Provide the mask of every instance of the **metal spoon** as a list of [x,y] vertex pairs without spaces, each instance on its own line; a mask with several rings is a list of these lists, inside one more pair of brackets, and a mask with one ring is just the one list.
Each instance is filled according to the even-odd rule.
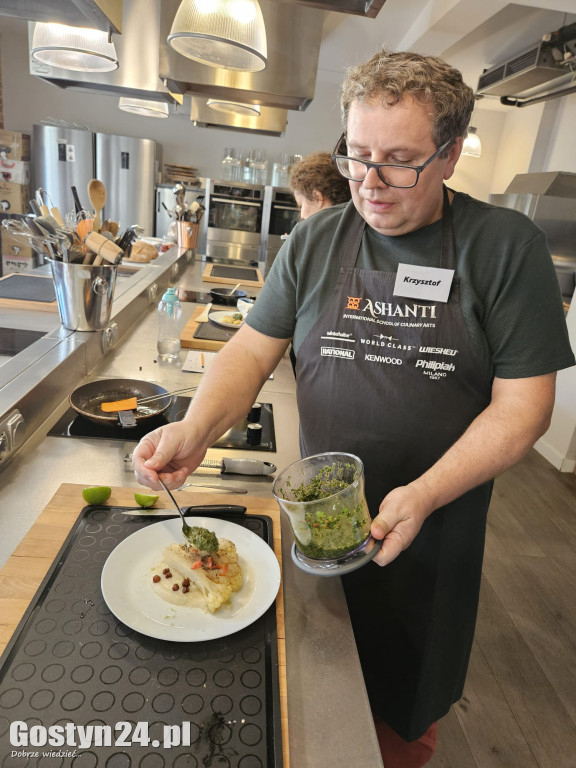
[[158,477],[159,483],[169,496],[181,517],[183,525],[182,526],[182,532],[186,539],[190,541],[190,535],[192,534],[192,530],[190,526],[186,523],[183,511],[182,510],[171,491],[167,487],[162,480]]

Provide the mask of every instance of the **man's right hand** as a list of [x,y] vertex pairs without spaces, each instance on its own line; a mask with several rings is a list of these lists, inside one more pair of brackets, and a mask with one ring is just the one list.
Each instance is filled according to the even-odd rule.
[[183,484],[189,474],[195,470],[204,458],[207,449],[194,438],[194,434],[189,422],[182,421],[172,423],[154,430],[142,438],[132,454],[132,461],[135,474],[139,483],[155,490],[159,490],[158,474],[162,473],[162,478],[168,487],[176,488]]

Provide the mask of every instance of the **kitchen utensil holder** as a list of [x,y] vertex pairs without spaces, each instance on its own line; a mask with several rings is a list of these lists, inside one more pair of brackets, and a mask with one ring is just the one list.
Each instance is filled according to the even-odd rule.
[[110,264],[94,265],[73,264],[50,259],[49,262],[51,267],[59,313],[62,325],[72,331],[94,331],[106,328],[110,320],[117,273],[117,265]]

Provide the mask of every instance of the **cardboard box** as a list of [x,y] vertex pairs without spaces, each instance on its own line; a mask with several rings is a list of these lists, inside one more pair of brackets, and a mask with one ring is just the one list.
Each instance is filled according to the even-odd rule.
[[38,265],[37,256],[35,253],[30,256],[10,256],[2,255],[2,268],[4,276],[16,272],[23,272],[35,269]]
[[29,213],[29,205],[30,193],[29,186],[12,182],[8,182],[0,180],[0,213],[15,213],[24,214]]
[[30,176],[30,163],[26,161],[11,160],[0,155],[0,179],[6,182],[28,185]]
[[7,231],[0,227],[1,255],[6,258],[17,259],[23,258],[28,259],[39,255],[32,249],[30,245],[25,244],[12,237]]
[[0,129],[0,154],[5,154],[7,159],[20,161],[24,160],[28,161],[31,159],[30,152],[30,135],[28,134]]

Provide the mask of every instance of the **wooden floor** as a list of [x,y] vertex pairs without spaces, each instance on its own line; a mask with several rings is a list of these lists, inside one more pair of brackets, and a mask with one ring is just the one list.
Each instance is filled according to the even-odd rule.
[[520,464],[497,479],[489,515],[479,615],[464,696],[440,723],[438,750],[426,768],[576,768],[576,475],[558,472],[534,450]]

